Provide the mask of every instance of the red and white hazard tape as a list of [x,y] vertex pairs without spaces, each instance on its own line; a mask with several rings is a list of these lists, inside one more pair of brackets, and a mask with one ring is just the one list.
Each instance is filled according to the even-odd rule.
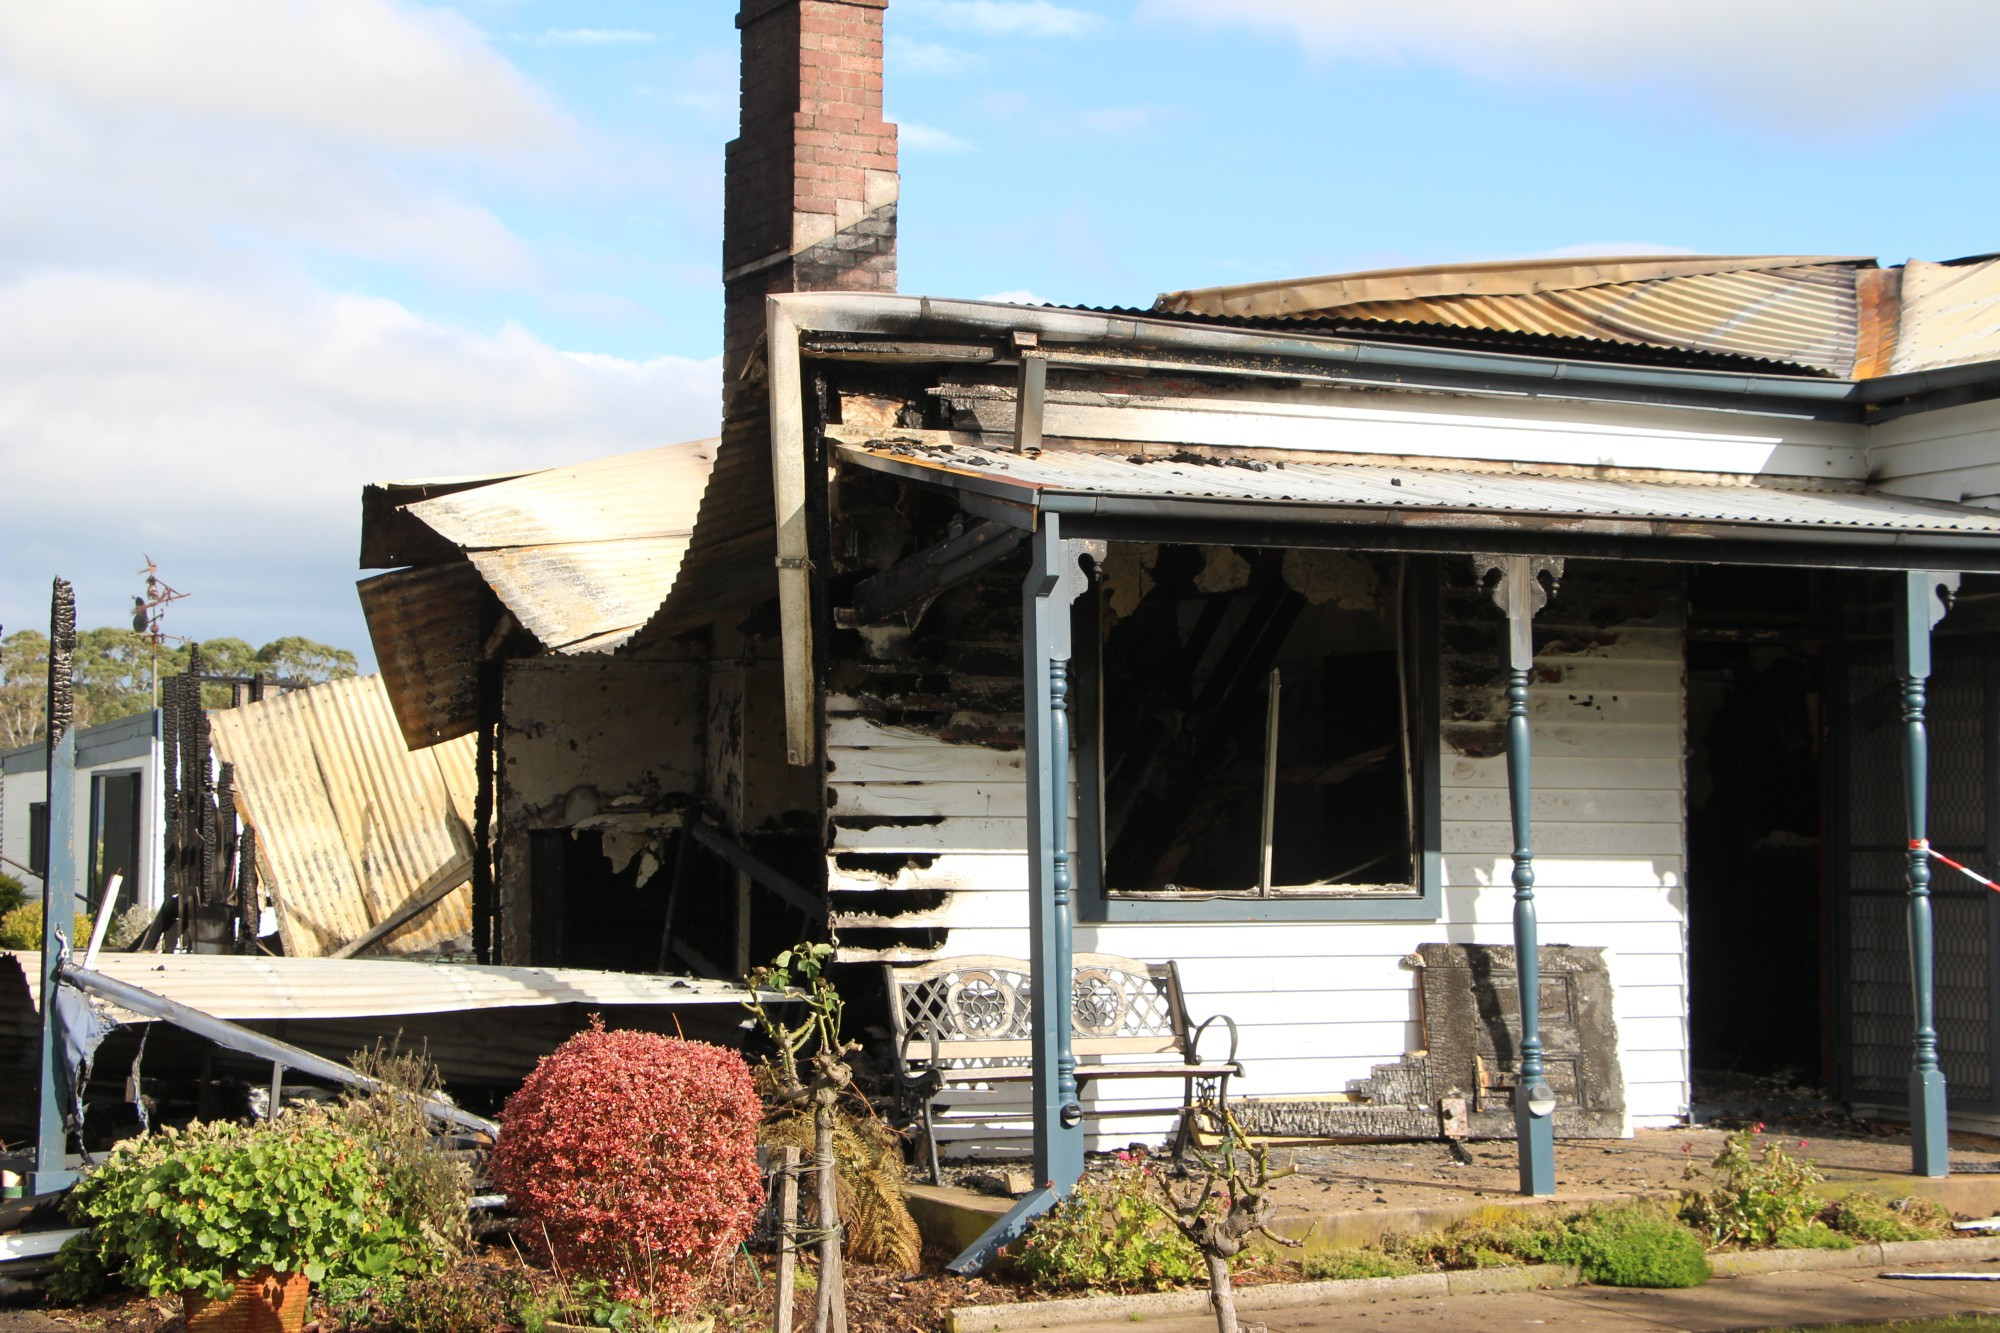
[[1910,850],[1923,852],[1932,859],[1958,871],[1978,883],[1990,889],[2000,892],[2000,884],[1945,855],[1931,847],[1927,840],[1919,839],[1908,842]]

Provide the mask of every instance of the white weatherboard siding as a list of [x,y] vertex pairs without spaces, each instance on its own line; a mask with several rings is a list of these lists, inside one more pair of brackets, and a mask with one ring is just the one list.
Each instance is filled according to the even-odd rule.
[[1894,493],[2000,508],[2000,403],[1988,401],[1907,416],[1870,428],[1868,453],[1871,481]]
[[[1688,1106],[1684,865],[1683,658],[1678,597],[1647,623],[1563,635],[1560,593],[1542,619],[1572,651],[1541,654],[1531,695],[1537,895],[1543,943],[1604,947],[1610,960],[1629,1119],[1634,1127],[1673,1123]],[[1444,912],[1435,922],[1236,923],[1078,925],[1075,948],[1178,963],[1193,1021],[1226,1012],[1239,1024],[1248,1076],[1240,1094],[1259,1097],[1336,1093],[1420,1044],[1416,977],[1401,961],[1424,942],[1512,943],[1511,847],[1504,756],[1469,757],[1451,748],[1466,736],[1447,719],[1440,757]],[[937,855],[890,878],[864,869],[831,869],[840,927],[893,924],[866,911],[871,890],[946,889],[944,904],[892,922],[947,929],[937,955],[1029,953],[1020,752],[951,744],[856,717],[850,700],[828,701],[836,849]],[[1177,1084],[1103,1084],[1103,1102],[1156,1105],[1177,1098]],[[891,811],[943,815],[935,824],[842,830],[841,815]],[[1110,1121],[1094,1141],[1112,1146],[1165,1126],[1165,1121]]]

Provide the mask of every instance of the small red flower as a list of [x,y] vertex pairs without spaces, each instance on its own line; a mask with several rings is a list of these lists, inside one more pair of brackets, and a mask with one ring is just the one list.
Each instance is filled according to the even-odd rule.
[[1766,1127],[1764,1122],[1760,1121],[1755,1124],[1752,1132],[1760,1135],[1764,1133]]

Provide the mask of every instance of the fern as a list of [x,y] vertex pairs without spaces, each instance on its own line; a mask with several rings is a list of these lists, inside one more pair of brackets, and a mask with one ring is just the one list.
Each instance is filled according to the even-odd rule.
[[[904,1197],[905,1166],[898,1136],[877,1118],[840,1107],[834,1121],[836,1205],[847,1240],[847,1253],[857,1261],[885,1265],[907,1272],[919,1267],[922,1239]],[[760,1131],[760,1141],[768,1147],[798,1147],[803,1161],[811,1162],[814,1149],[814,1124],[809,1106],[796,1105],[775,1110]],[[810,1185],[801,1187],[810,1197]]]

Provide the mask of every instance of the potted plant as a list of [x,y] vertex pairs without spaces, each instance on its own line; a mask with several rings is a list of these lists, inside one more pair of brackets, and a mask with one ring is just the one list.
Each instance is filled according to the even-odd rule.
[[311,1284],[333,1274],[386,1275],[411,1266],[418,1243],[388,1204],[376,1158],[358,1139],[321,1112],[301,1110],[251,1127],[218,1121],[125,1141],[74,1188],[69,1204],[73,1217],[92,1228],[74,1254],[66,1249],[64,1263],[72,1273],[93,1267],[156,1296],[182,1292],[189,1330],[300,1330]]

